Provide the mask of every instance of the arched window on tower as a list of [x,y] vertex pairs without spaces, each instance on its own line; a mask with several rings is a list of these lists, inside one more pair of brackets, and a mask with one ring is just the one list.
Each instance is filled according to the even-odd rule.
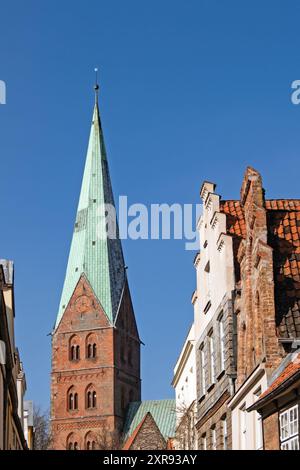
[[97,395],[95,390],[93,386],[91,385],[87,388],[86,393],[86,407],[87,409],[91,409],[96,408],[97,404]]
[[96,440],[94,434],[90,431],[86,434],[85,439],[85,449],[88,450],[96,450]]
[[93,334],[88,335],[86,341],[86,357],[89,359],[93,359],[97,357],[97,340],[96,335],[92,333]]
[[66,445],[66,449],[69,450],[78,450],[80,449],[79,442],[79,438],[76,433],[71,433],[67,438]]
[[70,338],[69,345],[69,359],[72,361],[78,361],[80,358],[80,351],[79,338],[75,335],[74,335]]
[[68,408],[69,411],[73,411],[78,409],[78,394],[75,390],[74,387],[71,387],[68,392],[67,398]]

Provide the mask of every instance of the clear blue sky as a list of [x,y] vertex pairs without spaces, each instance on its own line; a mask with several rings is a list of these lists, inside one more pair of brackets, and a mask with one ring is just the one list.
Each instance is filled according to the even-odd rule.
[[[49,401],[50,333],[55,320],[64,277],[81,181],[93,103],[93,69],[96,64],[101,68],[101,112],[115,196],[128,195],[130,202],[159,203],[166,202],[199,203],[199,189],[204,178],[218,183],[218,190],[224,198],[238,198],[241,181],[246,165],[252,165],[262,172],[268,197],[299,197],[300,107],[290,104],[290,82],[300,78],[299,29],[300,2],[210,0],[94,1],[20,0],[16,2],[1,2],[0,55],[0,79],[7,83],[7,104],[0,107],[0,257],[15,260],[17,342],[27,374],[28,396],[47,409]],[[195,286],[194,253],[185,251],[183,241],[125,241],[124,249],[132,295],[141,336],[145,344],[142,353],[143,395],[145,399],[171,397],[172,370],[193,315],[190,299]]]

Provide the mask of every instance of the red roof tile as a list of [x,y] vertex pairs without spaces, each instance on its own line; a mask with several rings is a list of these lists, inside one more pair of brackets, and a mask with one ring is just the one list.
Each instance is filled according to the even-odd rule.
[[298,354],[294,360],[295,361],[290,362],[288,365],[283,371],[274,381],[265,392],[260,395],[259,400],[266,397],[273,392],[280,386],[289,379],[296,373],[300,370],[300,354]]
[[[268,238],[268,243],[273,249],[275,293],[276,317],[276,322],[280,337],[291,337],[300,336],[300,291],[298,285],[300,281],[300,199],[276,199],[264,201],[267,212]],[[233,245],[235,261],[235,272],[237,282],[240,279],[239,268],[236,258],[237,253],[241,240],[246,237],[246,226],[243,209],[239,200],[224,200],[220,202],[220,211],[226,213],[227,225],[227,233],[233,236]]]

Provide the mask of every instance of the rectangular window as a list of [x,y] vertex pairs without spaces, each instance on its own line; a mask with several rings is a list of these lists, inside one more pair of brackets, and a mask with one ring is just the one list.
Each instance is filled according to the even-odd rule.
[[211,428],[212,444],[212,450],[217,450],[217,445],[216,428],[214,427],[212,428]]
[[205,371],[205,358],[204,345],[202,344],[200,348],[200,362],[201,378],[200,376],[201,384],[201,395],[205,395],[206,391]]
[[203,436],[202,434],[201,441],[201,450],[207,450],[207,443],[206,434],[204,434]]
[[299,414],[298,405],[294,406],[279,414],[280,435],[281,449],[284,450],[299,450],[299,417],[298,419]]
[[244,450],[246,449],[247,435],[247,424],[246,413],[247,413],[246,409],[246,405],[244,404],[240,409],[240,427],[241,445],[241,449]]
[[211,333],[209,337],[209,348],[210,366],[210,375],[211,383],[214,383],[215,381],[215,367],[214,348],[214,344],[213,333]]
[[228,438],[227,421],[226,417],[225,415],[222,419],[222,428],[223,446],[223,450],[227,450],[228,448]]
[[[263,450],[263,444],[262,425],[262,416],[256,410],[255,413],[255,438],[256,450]],[[254,402],[258,400],[258,399],[261,394],[261,387],[259,387],[254,393]]]
[[220,368],[221,373],[224,369],[225,371],[225,343],[224,324],[224,319],[223,314],[219,319],[219,337],[220,357],[220,363],[221,369]]

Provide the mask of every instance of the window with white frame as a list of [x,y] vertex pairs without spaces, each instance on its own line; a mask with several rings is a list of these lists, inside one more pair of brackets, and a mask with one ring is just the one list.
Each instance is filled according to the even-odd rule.
[[219,338],[220,358],[220,363],[221,369],[219,370],[223,371],[225,368],[225,342],[224,323],[224,317],[222,314],[219,318]]
[[209,341],[209,349],[210,367],[210,379],[211,383],[214,383],[215,381],[215,366],[214,347],[214,343],[213,332],[211,332],[208,339]]
[[241,438],[240,447],[243,451],[244,450],[246,449],[247,435],[247,419],[246,412],[247,414],[246,408],[246,404],[244,404],[240,409],[240,440]]
[[211,427],[211,432],[212,446],[212,450],[217,450],[217,442],[216,429],[214,426],[212,429]]
[[[262,418],[261,414],[256,411],[255,412],[255,446],[256,450],[263,450],[263,443],[262,424]],[[258,400],[258,399],[261,394],[261,387],[259,387],[254,393],[254,402]]]
[[227,450],[228,448],[228,436],[227,421],[226,414],[222,419],[221,421],[222,425],[222,430],[223,446],[223,450]]
[[205,356],[204,345],[203,343],[200,347],[200,362],[201,378],[200,376],[201,382],[201,395],[205,395],[206,391],[205,369]]
[[280,413],[279,416],[280,436],[281,450],[299,450],[299,409],[298,404]]

